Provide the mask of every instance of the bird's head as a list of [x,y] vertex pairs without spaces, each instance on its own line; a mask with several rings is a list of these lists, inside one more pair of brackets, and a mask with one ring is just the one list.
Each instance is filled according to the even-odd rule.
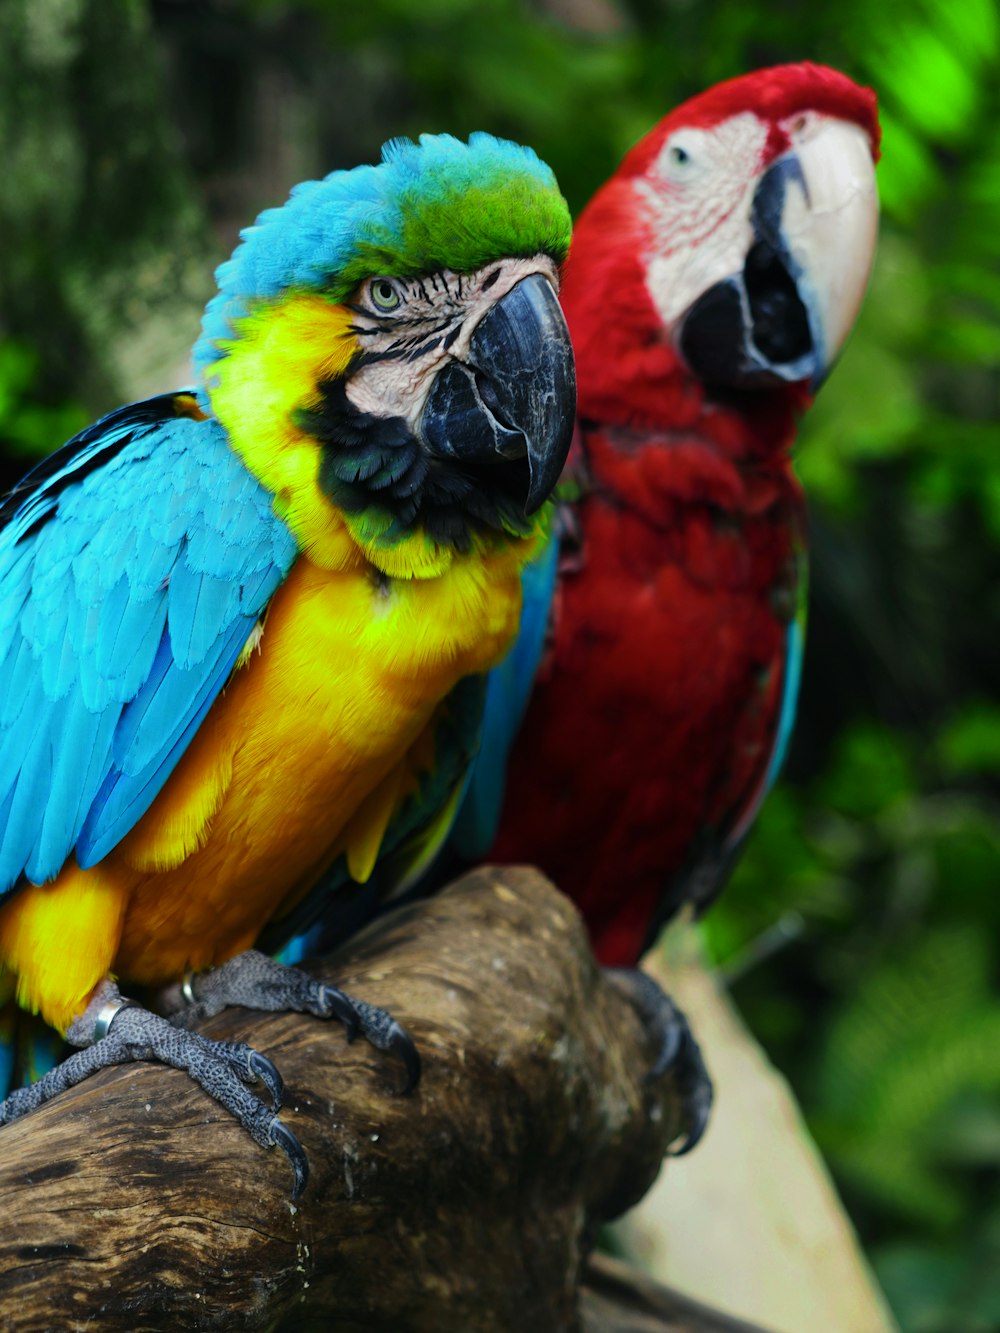
[[[880,142],[875,95],[835,70],[809,63],[765,69],[721,84],[681,105],[640,141],[582,214],[576,229],[562,297],[581,368],[581,415],[602,420],[615,387],[598,366],[614,357],[630,376],[637,413],[656,415],[656,396],[668,378],[702,384],[708,395],[733,389],[772,389],[785,385],[803,401],[823,382],[857,315],[874,255],[878,210],[874,171]],[[620,329],[621,347],[609,347],[610,329]]]
[[538,512],[556,481],[569,447],[575,411],[575,375],[569,337],[556,295],[570,234],[569,213],[551,172],[529,149],[476,133],[465,143],[444,134],[386,144],[381,162],[299,185],[283,207],[264,212],[217,274],[220,291],[208,306],[195,356],[213,410],[248,466],[274,494],[276,509],[314,560],[333,568],[363,559],[393,577],[431,577],[474,548],[533,541],[541,522]]

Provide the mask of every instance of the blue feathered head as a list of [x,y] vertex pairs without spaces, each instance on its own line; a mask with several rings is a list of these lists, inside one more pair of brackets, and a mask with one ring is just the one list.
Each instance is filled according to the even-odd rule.
[[296,185],[285,205],[265,211],[241,235],[241,245],[216,271],[219,292],[208,304],[194,352],[195,365],[202,376],[225,351],[219,344],[234,338],[234,324],[258,305],[292,292],[318,292],[340,303],[364,278],[382,274],[407,277],[446,268],[468,273],[499,257],[548,253],[560,263],[568,251],[571,227],[568,209],[550,169],[531,149],[482,133],[473,133],[467,143],[448,135],[422,135],[418,144],[406,139],[392,140],[383,147],[381,164],[334,172],[323,179]]

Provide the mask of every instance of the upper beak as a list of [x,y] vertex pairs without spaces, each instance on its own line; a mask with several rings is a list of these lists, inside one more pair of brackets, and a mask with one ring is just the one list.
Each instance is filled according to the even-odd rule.
[[576,406],[575,370],[570,336],[554,290],[546,278],[536,273],[521,280],[488,310],[476,327],[463,360],[452,359],[437,375],[424,406],[419,435],[433,452],[473,464],[494,464],[521,459],[526,460],[525,513],[531,515],[550,494],[562,470],[572,438]]
[[691,368],[709,383],[740,386],[779,380],[808,383],[814,392],[826,377],[852,326],[861,303],[874,257],[878,218],[878,203],[871,149],[865,132],[849,122],[818,117],[800,143],[772,164],[761,177],[753,196],[750,216],[753,238],[742,270],[710,288],[685,312],[680,333],[681,351]]

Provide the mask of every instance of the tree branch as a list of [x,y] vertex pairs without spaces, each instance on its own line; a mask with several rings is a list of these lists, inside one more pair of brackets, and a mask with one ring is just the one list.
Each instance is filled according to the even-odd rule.
[[319,976],[392,1011],[414,1035],[424,1059],[424,1078],[413,1096],[399,1096],[403,1070],[360,1040],[347,1048],[340,1027],[306,1017],[229,1011],[203,1026],[214,1037],[247,1040],[274,1059],[286,1080],[286,1118],[309,1152],[313,1177],[298,1207],[289,1201],[290,1175],[281,1153],[263,1151],[181,1073],[145,1063],[105,1072],[0,1132],[0,1324],[9,1329],[186,1330],[190,1329],[373,1330],[557,1330],[578,1328],[577,1277],[598,1225],[638,1199],[651,1182],[681,1119],[670,1078],[645,1083],[652,1046],[635,1013],[595,966],[575,909],[534,871],[476,871],[437,897],[390,916],[314,969]]

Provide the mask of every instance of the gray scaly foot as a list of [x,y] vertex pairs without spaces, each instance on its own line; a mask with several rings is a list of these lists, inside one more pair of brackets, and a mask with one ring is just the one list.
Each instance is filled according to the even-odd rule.
[[[32,1085],[13,1092],[0,1106],[0,1125],[20,1117],[104,1067],[152,1059],[185,1071],[239,1122],[262,1147],[280,1146],[288,1158],[294,1174],[293,1197],[298,1199],[308,1179],[308,1162],[300,1142],[277,1116],[284,1090],[280,1075],[271,1061],[245,1044],[214,1041],[183,1030],[120,995],[110,979],[101,985],[84,1013],[74,1021],[66,1036],[71,1044],[82,1047]],[[247,1086],[262,1082],[273,1104],[268,1108]]]
[[323,1018],[337,1018],[344,1024],[349,1042],[359,1033],[379,1050],[395,1052],[402,1059],[407,1077],[403,1092],[410,1092],[420,1080],[421,1068],[420,1056],[409,1033],[386,1011],[351,997],[336,988],[318,981],[299,969],[280,964],[258,951],[249,949],[210,971],[192,976],[183,983],[163,993],[162,1002],[174,1025],[187,1028],[236,1004],[259,1011],[308,1013]]

